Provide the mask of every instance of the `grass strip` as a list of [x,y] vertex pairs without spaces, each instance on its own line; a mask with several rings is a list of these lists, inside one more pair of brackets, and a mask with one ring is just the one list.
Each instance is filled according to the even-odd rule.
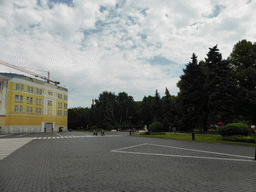
[[[230,141],[226,141],[222,140],[222,137],[220,136],[201,135],[195,135],[195,141],[200,142],[218,143],[234,145],[249,146],[256,146],[256,144],[254,143],[236,142]],[[192,141],[192,135],[190,134],[175,134],[157,135],[142,135],[136,134],[132,136],[145,137],[157,138],[172,139],[183,140]]]

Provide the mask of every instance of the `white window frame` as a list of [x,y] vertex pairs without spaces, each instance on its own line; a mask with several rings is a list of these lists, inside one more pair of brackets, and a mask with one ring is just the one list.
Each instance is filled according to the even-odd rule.
[[16,105],[14,107],[14,112],[17,112],[15,113],[19,112],[19,107],[20,106]]

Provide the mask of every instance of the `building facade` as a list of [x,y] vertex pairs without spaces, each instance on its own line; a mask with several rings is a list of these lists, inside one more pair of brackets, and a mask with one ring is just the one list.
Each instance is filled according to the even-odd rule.
[[0,122],[1,130],[0,128],[2,134],[15,133],[49,132],[55,131],[57,132],[61,129],[66,132],[67,130],[68,90],[62,87],[48,83],[44,81],[22,75],[11,73],[0,73]]

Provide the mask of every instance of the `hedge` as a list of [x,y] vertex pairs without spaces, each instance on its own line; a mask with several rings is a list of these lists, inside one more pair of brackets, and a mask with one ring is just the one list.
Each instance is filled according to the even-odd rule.
[[249,129],[247,125],[242,123],[231,123],[233,124],[229,124],[220,128],[219,131],[221,135],[221,136],[225,136],[242,135],[247,136],[249,133]]

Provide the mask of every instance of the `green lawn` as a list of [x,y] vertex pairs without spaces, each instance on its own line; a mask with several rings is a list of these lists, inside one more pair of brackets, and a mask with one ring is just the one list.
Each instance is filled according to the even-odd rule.
[[[256,144],[254,143],[237,142],[227,141],[223,141],[221,138],[221,136],[201,135],[195,135],[195,141],[200,142],[220,143],[227,144],[235,145],[252,146],[256,146]],[[161,138],[170,139],[187,140],[192,141],[192,135],[190,134],[175,134],[157,135],[144,135],[136,134],[132,136],[145,137]]]

